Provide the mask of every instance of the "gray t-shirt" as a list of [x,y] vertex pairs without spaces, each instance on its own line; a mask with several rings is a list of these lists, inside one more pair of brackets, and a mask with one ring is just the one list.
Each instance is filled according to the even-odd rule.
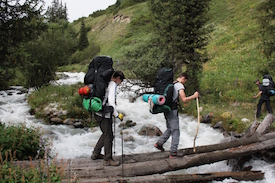
[[179,82],[176,82],[174,85],[173,100],[174,101],[176,101],[178,99],[179,95],[179,90],[184,90],[185,88],[183,84]]

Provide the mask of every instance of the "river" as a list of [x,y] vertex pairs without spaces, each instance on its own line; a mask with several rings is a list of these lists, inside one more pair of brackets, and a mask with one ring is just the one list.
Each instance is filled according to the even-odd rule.
[[[58,158],[63,158],[65,159],[83,157],[90,157],[94,147],[101,133],[98,127],[89,130],[79,129],[64,125],[46,125],[40,120],[29,114],[30,107],[27,102],[27,94],[23,87],[17,86],[6,90],[0,91],[0,121],[8,125],[16,125],[21,123],[25,123],[27,127],[40,127],[48,133],[47,137],[51,139],[53,145],[52,149]],[[155,152],[158,150],[153,147],[159,137],[146,137],[138,135],[139,129],[146,124],[151,124],[158,127],[164,132],[166,128],[163,114],[150,114],[148,104],[143,101],[141,96],[133,103],[129,103],[128,94],[120,91],[118,86],[117,107],[118,111],[125,114],[124,120],[132,120],[137,123],[133,128],[127,129],[127,134],[133,137],[134,141],[123,142],[123,154],[150,152]],[[181,132],[179,148],[188,148],[193,147],[194,138],[197,128],[197,118],[185,115],[180,115],[180,130]],[[200,124],[198,134],[196,140],[196,146],[206,145],[229,141],[230,139],[224,137],[220,131],[215,130],[206,124]],[[254,171],[259,170],[265,172],[265,179],[260,181],[253,181],[253,183],[275,183],[275,176],[274,163],[270,163],[254,158],[245,164],[245,166],[252,166]],[[195,173],[204,173],[211,172],[230,171],[231,169],[225,161],[215,163],[191,168],[178,172]],[[74,84],[78,82],[83,82],[84,72],[76,73],[64,72],[68,77],[60,79],[52,83],[67,84]],[[119,126],[119,121],[115,122],[115,132],[114,151],[115,155],[122,155],[121,129]],[[232,179],[226,179],[222,181],[213,181],[222,183],[237,182]],[[164,146],[165,149],[169,149],[171,140],[170,138]],[[251,181],[240,181],[243,183],[248,183]],[[32,92],[30,89],[28,92]]]

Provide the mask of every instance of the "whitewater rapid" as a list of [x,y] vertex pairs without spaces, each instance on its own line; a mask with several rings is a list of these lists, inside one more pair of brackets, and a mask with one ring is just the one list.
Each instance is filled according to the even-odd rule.
[[[8,125],[17,125],[21,123],[25,123],[27,127],[38,127],[47,132],[47,137],[51,140],[53,145],[52,149],[58,158],[63,158],[65,159],[83,157],[90,157],[94,147],[101,133],[98,127],[88,130],[80,129],[76,129],[70,126],[62,125],[46,125],[40,120],[29,114],[30,107],[27,102],[27,96],[32,90],[25,93],[23,87],[17,86],[7,90],[0,91],[0,121]],[[156,152],[159,151],[153,147],[159,137],[150,137],[137,135],[143,125],[149,124],[157,126],[163,133],[166,129],[165,120],[162,114],[151,114],[147,103],[140,97],[133,103],[129,102],[129,95],[120,91],[118,86],[117,107],[118,111],[125,114],[124,120],[133,120],[137,125],[123,131],[125,138],[130,135],[135,141],[123,141],[123,154],[127,154],[149,152]],[[182,114],[180,117],[180,128],[181,134],[180,139],[179,148],[188,148],[193,147],[194,138],[197,128],[197,119],[193,117]],[[224,137],[220,131],[215,130],[206,124],[200,124],[198,134],[196,140],[196,146],[214,144],[231,140]],[[275,183],[275,176],[274,163],[269,163],[255,158],[247,162],[245,166],[252,166],[254,171],[259,170],[265,172],[265,179],[261,181],[253,181],[253,183]],[[231,171],[231,167],[227,166],[226,161],[222,161],[216,163],[195,167],[180,171],[180,173],[184,172],[189,173],[203,173],[212,172]],[[54,84],[74,84],[78,82],[83,82],[84,72],[77,73],[63,72],[68,76],[51,83]],[[114,151],[115,155],[122,155],[122,142],[120,133],[122,129],[118,126],[120,122],[117,118],[115,125],[115,130]],[[171,138],[164,145],[165,149],[169,150]],[[223,181],[213,181],[218,182],[228,183],[235,180],[227,179]],[[247,183],[251,181],[240,181],[243,183]]]

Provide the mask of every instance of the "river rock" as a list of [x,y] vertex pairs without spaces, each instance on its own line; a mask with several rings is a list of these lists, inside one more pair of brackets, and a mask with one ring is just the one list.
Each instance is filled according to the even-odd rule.
[[50,118],[50,123],[53,124],[58,125],[59,124],[63,124],[63,120],[57,117],[52,117],[54,118]]
[[242,121],[244,123],[250,123],[250,120],[246,118],[242,118],[241,122]]
[[145,125],[139,130],[138,134],[144,136],[161,136],[162,134],[161,130],[157,127],[153,125]]
[[133,122],[132,120],[128,120],[124,123],[125,122],[120,123],[119,127],[128,128],[135,126],[136,126],[136,122]]
[[123,137],[125,142],[134,142],[135,141],[134,137],[130,135],[131,136],[127,136]]
[[224,122],[220,121],[215,124],[211,126],[215,129],[223,129],[222,124]]
[[84,120],[80,119],[75,119],[74,126],[76,128],[84,128],[85,127]]
[[212,117],[213,117],[212,113],[208,113],[208,114],[202,117],[201,122],[202,123],[211,123],[212,121]]
[[74,120],[70,118],[66,118],[68,119],[65,119],[63,123],[67,125],[73,125],[74,124]]

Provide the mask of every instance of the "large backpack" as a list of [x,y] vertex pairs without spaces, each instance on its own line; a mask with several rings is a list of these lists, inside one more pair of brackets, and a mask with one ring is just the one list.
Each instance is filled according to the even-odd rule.
[[264,76],[263,74],[263,91],[266,95],[270,96],[274,96],[275,94],[275,84],[272,78],[269,74],[265,74]]
[[158,70],[156,78],[153,84],[154,90],[154,94],[159,95],[163,95],[161,96],[165,97],[165,102],[163,105],[159,105],[155,104],[151,107],[150,108],[150,112],[154,114],[171,111],[171,108],[175,105],[172,105],[176,103],[173,100],[173,96],[174,86],[173,82],[174,78],[174,74],[172,68],[162,67],[164,68],[162,68]]
[[[86,110],[91,111],[98,111],[102,109],[99,106],[103,104],[104,106],[104,98],[107,86],[114,72],[113,65],[113,61],[111,57],[105,56],[98,56],[94,58],[93,59],[89,65],[88,70],[84,78],[84,84],[89,86],[90,89],[89,94],[84,96],[83,101],[83,105]],[[97,107],[93,108],[93,105]]]

